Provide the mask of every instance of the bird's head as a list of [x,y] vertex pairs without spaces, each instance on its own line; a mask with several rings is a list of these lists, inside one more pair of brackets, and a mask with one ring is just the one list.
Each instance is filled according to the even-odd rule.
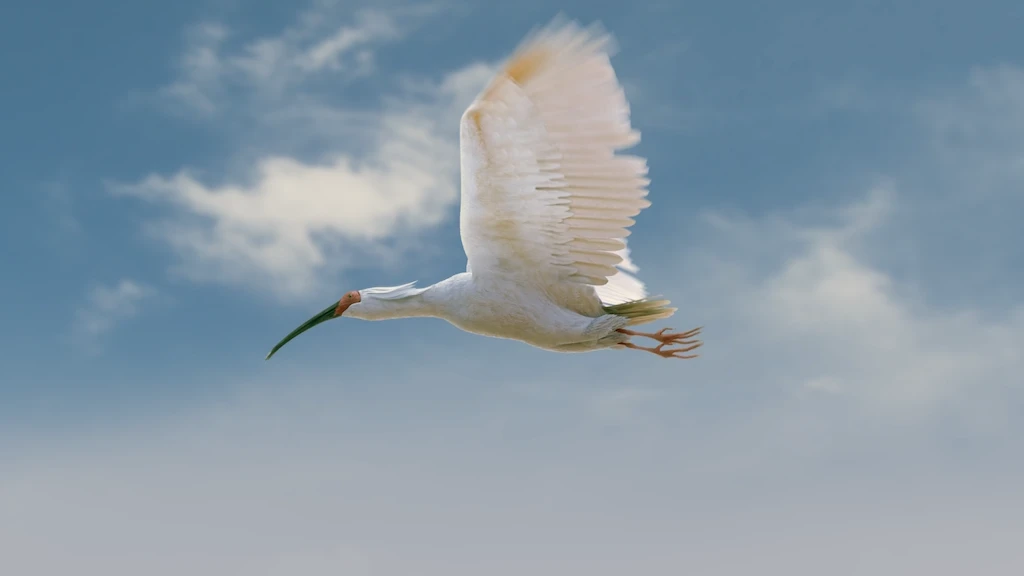
[[358,306],[363,300],[360,291],[353,290],[349,292],[298,327],[289,334],[276,345],[265,358],[268,359],[287,343],[302,333],[317,325],[332,319],[340,317],[353,306]]

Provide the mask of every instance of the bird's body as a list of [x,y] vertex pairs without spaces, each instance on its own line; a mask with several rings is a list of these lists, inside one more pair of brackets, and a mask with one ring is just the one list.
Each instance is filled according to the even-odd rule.
[[[543,349],[561,352],[583,352],[618,346],[650,351],[666,357],[678,357],[701,344],[690,339],[699,329],[680,334],[634,332],[627,327],[670,317],[675,311],[666,300],[649,300],[644,285],[635,277],[625,240],[635,216],[648,206],[645,159],[616,153],[640,141],[630,124],[628,103],[609,60],[610,37],[595,29],[585,30],[575,24],[556,22],[528,38],[462,115],[460,128],[462,198],[460,216],[461,239],[467,256],[467,271],[423,289],[408,285],[352,291],[291,334],[272,351],[312,325],[342,315],[369,320],[422,316],[441,317],[460,329],[480,335],[518,340]],[[647,336],[660,342],[654,349],[638,346],[629,340],[633,336]],[[673,344],[689,345],[684,348],[664,349]]]
[[467,332],[485,336],[518,340],[545,349],[560,351],[585,351],[624,341],[627,337],[613,330],[627,326],[628,318],[604,312],[601,302],[589,287],[568,285],[543,286],[517,282],[515,278],[467,273],[458,274],[429,287],[418,289],[408,285],[394,288],[391,295],[402,295],[389,301],[388,305],[377,307],[353,306],[346,311],[347,316],[367,320],[379,320],[421,316],[441,318]]

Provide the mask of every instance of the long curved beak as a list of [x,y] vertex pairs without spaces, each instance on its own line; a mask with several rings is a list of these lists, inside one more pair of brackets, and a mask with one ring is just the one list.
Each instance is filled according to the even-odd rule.
[[268,360],[282,347],[287,343],[302,333],[317,325],[337,317],[336,313],[338,309],[339,303],[335,302],[316,315],[311,318],[294,330],[278,343],[268,354],[264,360]]

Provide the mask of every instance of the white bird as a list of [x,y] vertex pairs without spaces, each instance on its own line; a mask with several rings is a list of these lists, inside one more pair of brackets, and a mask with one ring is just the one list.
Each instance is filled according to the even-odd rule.
[[[469,333],[515,340],[555,352],[583,352],[609,348],[641,349],[668,358],[695,358],[685,354],[700,346],[699,329],[671,334],[668,328],[650,334],[627,328],[670,317],[675,312],[668,300],[648,298],[644,284],[636,278],[625,239],[636,215],[649,205],[646,159],[616,153],[639,142],[639,133],[631,127],[629,105],[610,61],[611,37],[598,28],[558,20],[529,35],[463,114],[460,124],[461,174],[461,240],[468,260],[466,271],[428,287],[416,288],[415,283],[351,291],[292,332],[270,351],[268,359],[287,342],[317,324],[342,316],[370,320],[423,317],[438,317]],[[658,345],[646,348],[630,341],[634,336],[655,340]]]

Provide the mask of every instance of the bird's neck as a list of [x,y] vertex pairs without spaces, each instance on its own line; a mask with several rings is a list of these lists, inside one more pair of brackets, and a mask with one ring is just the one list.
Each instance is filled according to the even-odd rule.
[[350,316],[365,320],[384,320],[414,317],[439,317],[442,303],[433,285],[420,293],[410,295],[395,299],[375,299],[366,306],[352,307]]

